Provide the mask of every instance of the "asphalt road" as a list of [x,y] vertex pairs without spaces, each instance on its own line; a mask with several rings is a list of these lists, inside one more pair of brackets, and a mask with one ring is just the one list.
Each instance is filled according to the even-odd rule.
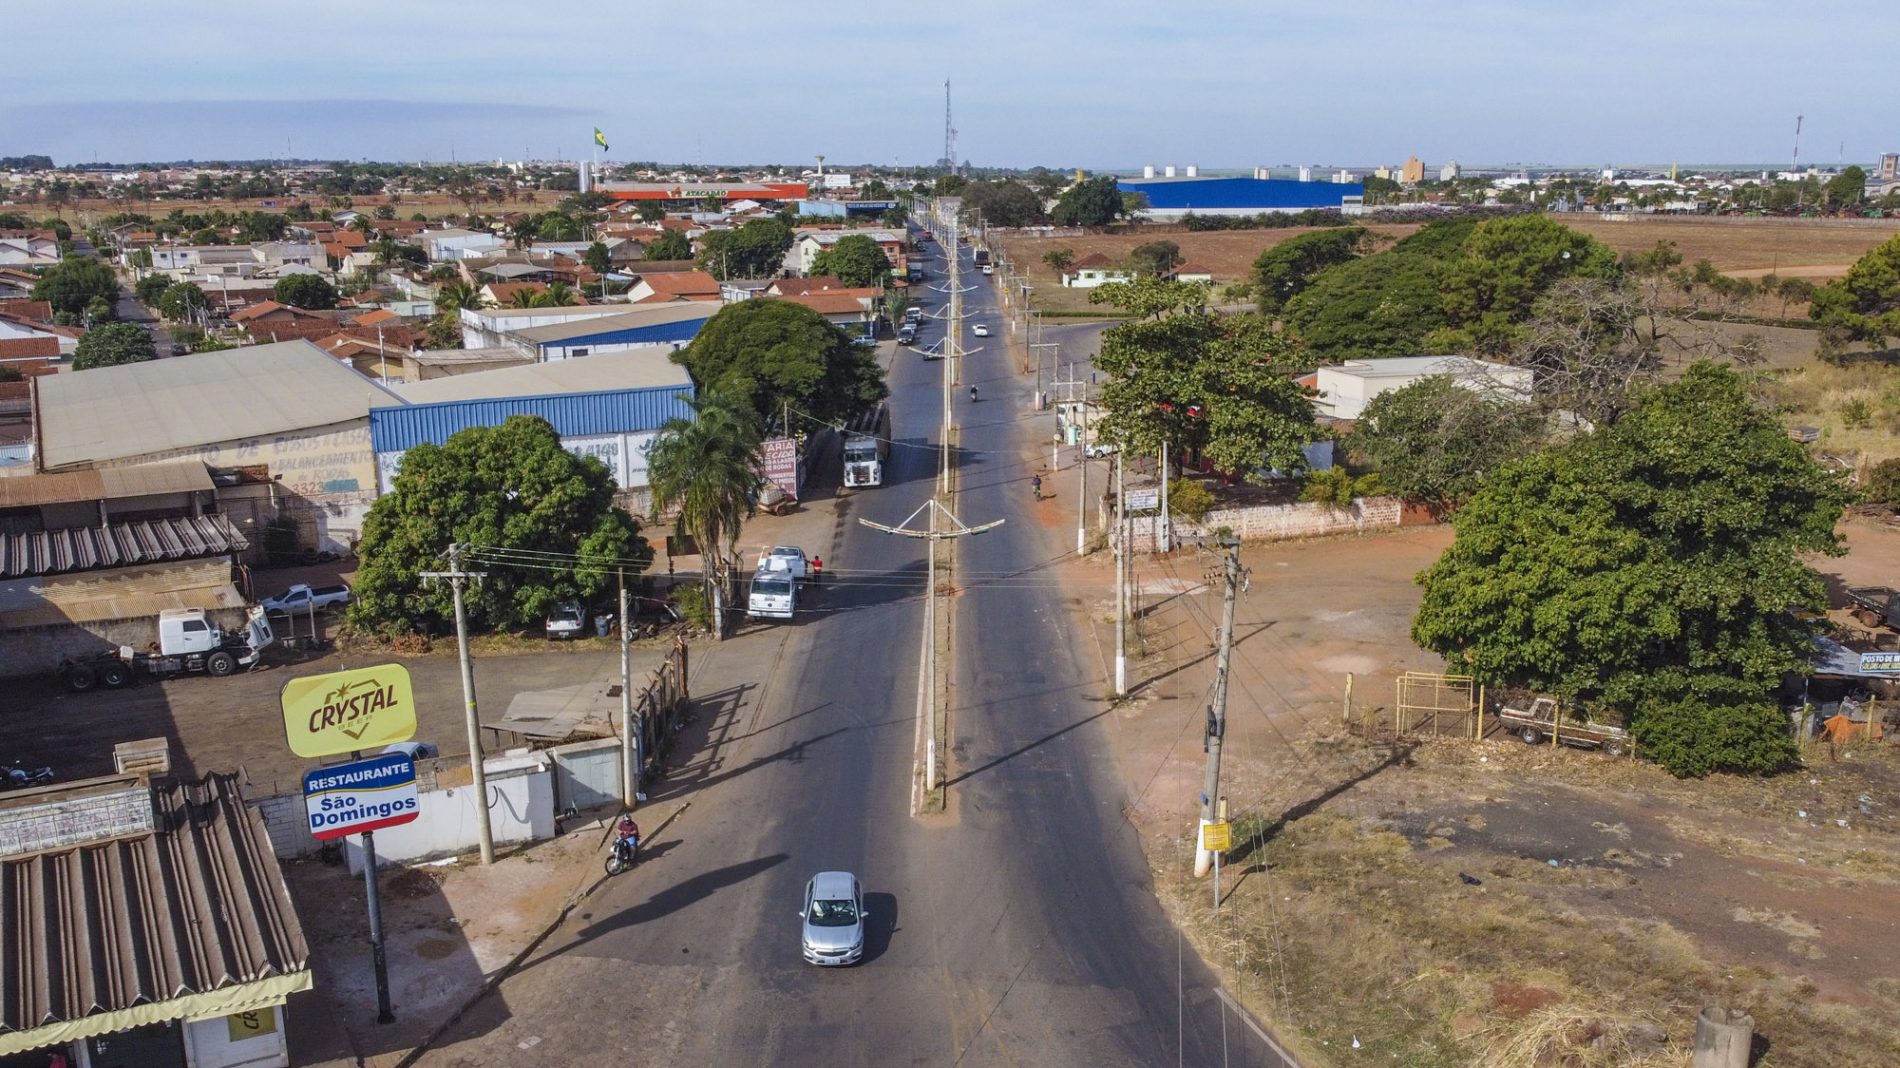
[[[1036,523],[1024,464],[1052,428],[1028,410],[1032,380],[1008,369],[998,337],[969,363],[984,399],[954,394],[964,432],[962,518],[1009,523],[962,546],[949,812],[911,817],[924,565],[921,542],[882,535],[855,522],[861,516],[896,525],[928,498],[936,465],[943,364],[899,351],[891,371],[895,447],[887,485],[844,500],[824,584],[798,622],[770,634],[752,655],[774,664],[736,729],[723,731],[723,754],[658,783],[641,817],[649,832],[639,867],[600,886],[523,966],[462,1020],[423,1065],[547,1064],[1000,1065],[1280,1065],[1240,1018],[1222,1008],[1211,973],[1181,944],[1154,897],[1103,733],[1100,668],[1049,565],[1072,546],[1073,534]],[[866,960],[856,968],[821,972],[800,959],[797,918],[805,879],[824,869],[851,869],[863,880],[871,919]],[[966,296],[974,317],[1000,325],[987,285]]]

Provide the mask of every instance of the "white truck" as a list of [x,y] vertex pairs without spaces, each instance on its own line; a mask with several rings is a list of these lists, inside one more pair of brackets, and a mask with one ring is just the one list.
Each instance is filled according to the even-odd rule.
[[748,595],[747,618],[789,620],[794,619],[798,594],[798,583],[785,558],[769,556],[760,564],[751,581]]
[[808,556],[801,547],[780,545],[761,551],[756,567],[757,571],[782,570],[789,572],[794,579],[801,582],[816,582],[822,573],[822,561]]
[[879,405],[875,410],[861,414],[847,426],[842,448],[843,462],[843,486],[850,488],[874,487],[882,484],[884,465],[888,457],[891,427],[888,405]]
[[115,689],[130,684],[139,674],[157,678],[200,672],[219,678],[258,664],[263,651],[275,640],[264,607],[253,607],[243,632],[225,632],[206,616],[204,609],[171,609],[160,612],[155,651],[137,651],[126,645],[111,652],[62,659],[58,670],[70,689],[78,693],[101,685]]
[[317,587],[307,584],[292,584],[285,592],[277,596],[263,599],[260,603],[268,613],[276,615],[292,615],[324,610],[328,608],[347,606],[352,598],[350,588],[345,584]]

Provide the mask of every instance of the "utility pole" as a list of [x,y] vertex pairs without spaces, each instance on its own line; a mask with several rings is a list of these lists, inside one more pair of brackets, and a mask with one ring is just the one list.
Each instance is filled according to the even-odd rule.
[[469,649],[464,587],[468,580],[482,581],[487,572],[467,572],[462,565],[462,555],[467,547],[453,543],[448,548],[449,570],[440,572],[424,572],[421,577],[431,580],[447,579],[451,585],[456,623],[461,678],[465,704],[466,726],[479,835],[481,864],[488,865],[494,863],[494,848],[472,666]]
[[1216,819],[1219,790],[1220,757],[1225,725],[1229,672],[1233,642],[1235,607],[1242,576],[1239,539],[1232,539],[1223,543],[1228,550],[1224,565],[1225,584],[1222,623],[1219,641],[1213,699],[1208,711],[1205,733],[1207,761],[1201,798],[1202,806],[1196,838],[1194,873],[1198,877],[1208,875],[1215,855],[1203,847],[1205,828]]
[[[939,731],[936,683],[937,675],[935,629],[937,590],[936,569],[936,548],[938,542],[980,534],[1001,526],[1006,520],[999,519],[973,527],[967,526],[933,496],[895,527],[860,518],[860,524],[885,533],[926,540],[928,553],[925,649],[921,669],[928,677],[924,687],[928,736],[925,747],[925,789],[934,789],[939,785],[936,743]],[[910,529],[909,524],[925,511],[929,513],[925,529]],[[937,521],[939,514],[949,523],[947,529],[939,529]]]
[[1053,359],[1059,361],[1059,343],[1049,342],[1031,342],[1028,346],[1035,358],[1036,382],[1033,408],[1038,411],[1044,409],[1042,366],[1042,349],[1056,349],[1057,353]]
[[1129,563],[1129,552],[1125,486],[1125,466],[1122,459],[1122,452],[1118,449],[1116,459],[1116,536],[1115,555],[1116,589],[1116,641],[1114,693],[1117,698],[1126,697],[1126,643],[1128,598],[1125,574]]
[[624,567],[618,569],[619,643],[621,686],[621,716],[623,784],[623,807],[630,811],[636,807],[640,782],[640,745],[636,734],[632,707],[630,665],[630,598],[625,584]]

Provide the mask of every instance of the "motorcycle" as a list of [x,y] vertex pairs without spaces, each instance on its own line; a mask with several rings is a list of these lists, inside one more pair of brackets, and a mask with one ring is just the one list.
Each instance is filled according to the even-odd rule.
[[29,769],[23,766],[11,764],[0,764],[0,789],[24,789],[51,783],[56,777],[54,770],[48,767]]
[[637,860],[639,837],[637,826],[633,826],[630,834],[626,829],[630,824],[623,822],[604,865],[606,874],[611,877],[631,868]]

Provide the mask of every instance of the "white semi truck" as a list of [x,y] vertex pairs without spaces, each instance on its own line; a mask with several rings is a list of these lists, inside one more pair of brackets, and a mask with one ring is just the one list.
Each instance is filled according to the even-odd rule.
[[202,609],[171,609],[159,613],[158,638],[153,651],[139,651],[125,645],[114,651],[62,659],[58,670],[72,691],[85,691],[102,684],[108,688],[122,688],[140,675],[158,678],[200,672],[219,678],[258,664],[263,651],[275,640],[264,607],[252,607],[244,630],[235,633],[223,631]]
[[889,453],[891,423],[888,405],[879,405],[875,410],[861,414],[847,426],[843,444],[843,485],[849,488],[875,487],[883,483],[884,469]]

